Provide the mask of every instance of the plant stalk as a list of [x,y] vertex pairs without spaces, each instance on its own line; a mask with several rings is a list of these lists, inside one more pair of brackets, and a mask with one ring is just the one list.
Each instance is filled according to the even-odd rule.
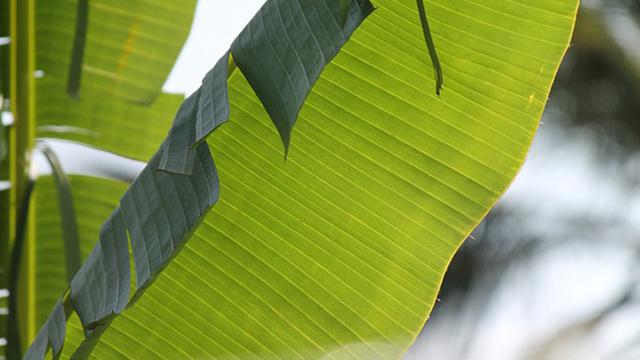
[[[10,0],[10,36],[11,40],[10,57],[10,107],[13,113],[15,122],[10,134],[10,171],[12,187],[10,197],[11,204],[15,204],[29,194],[32,186],[29,179],[31,152],[35,144],[35,79],[34,75],[35,65],[35,0]],[[17,237],[20,223],[24,223],[24,243],[16,287],[9,295],[17,305],[15,316],[20,328],[19,343],[7,343],[7,354],[10,360],[29,344],[35,336],[35,274],[34,270],[35,234],[33,207],[27,207],[24,211],[25,220],[17,213],[22,210],[13,205],[10,217],[11,232],[12,238]]]

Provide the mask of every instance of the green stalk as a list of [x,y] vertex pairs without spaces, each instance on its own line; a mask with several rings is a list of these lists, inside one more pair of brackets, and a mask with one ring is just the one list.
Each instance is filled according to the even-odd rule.
[[[35,79],[33,75],[35,68],[35,29],[34,24],[35,14],[34,0],[10,0],[10,33],[11,37],[10,62],[10,105],[14,115],[15,123],[10,134],[10,173],[12,186],[10,197],[11,204],[16,204],[28,194],[29,184],[28,170],[30,166],[30,153],[34,146],[35,132]],[[11,209],[10,218],[10,232],[11,238],[15,237],[18,223],[24,221],[25,225],[24,234],[25,238],[24,249],[18,272],[17,291],[9,295],[16,300],[17,307],[15,315],[20,329],[20,343],[7,343],[7,350],[10,360],[30,343],[35,336],[35,294],[34,269],[35,233],[33,207],[24,213],[27,219],[20,220],[15,206]]]

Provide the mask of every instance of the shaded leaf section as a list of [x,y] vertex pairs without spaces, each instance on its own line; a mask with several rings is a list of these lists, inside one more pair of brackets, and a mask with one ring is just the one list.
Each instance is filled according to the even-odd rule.
[[164,266],[174,257],[184,244],[187,236],[194,226],[219,197],[219,179],[214,163],[206,143],[201,143],[196,148],[192,175],[171,174],[157,170],[160,160],[160,154],[155,155],[121,199],[121,207],[131,240],[131,244],[135,262],[137,289],[138,293],[147,286]]
[[200,91],[200,97],[195,125],[195,142],[199,143],[215,129],[228,120],[230,111],[228,95],[227,80],[229,73],[230,52],[227,52],[205,76]]
[[[57,200],[58,194],[53,176],[43,176],[38,179],[38,183],[35,190],[34,201],[36,216],[35,232],[37,237],[35,252],[36,271],[35,276],[36,306],[36,324],[39,328],[47,319],[50,311],[56,303],[60,295],[70,285],[66,279],[64,239],[59,204]],[[119,204],[119,200],[127,188],[127,184],[105,179],[70,174],[68,178],[75,208],[83,210],[76,212],[81,258],[83,263],[87,258],[98,241],[98,236],[105,221]]]
[[25,360],[39,360],[44,358],[48,349],[51,348],[54,360],[60,356],[64,343],[66,328],[66,318],[63,304],[60,300],[55,306],[49,317],[41,329],[24,357]]
[[78,273],[71,282],[71,303],[88,331],[95,329],[97,323],[104,321],[114,314],[120,313],[127,304],[130,291],[130,266],[128,238],[124,221],[122,217],[122,213],[118,207],[103,226],[100,232],[100,239]]
[[318,78],[326,64],[330,62],[361,22],[374,10],[369,0],[350,0],[350,5],[347,9],[346,21],[341,22],[342,14],[345,9],[343,1],[337,0],[320,1],[312,0],[268,0],[233,43],[231,49],[234,59],[268,112],[280,135],[286,154],[289,146],[290,134],[307,95]]
[[201,87],[193,94],[186,99],[180,107],[166,141],[163,145],[159,169],[174,173],[191,175],[196,156],[196,144],[198,144],[216,128],[228,120],[229,116],[229,104],[227,84],[229,72],[230,55],[228,51],[221,57],[213,68],[204,77]]
[[195,118],[199,111],[198,104],[199,106],[200,94],[202,89],[198,89],[195,93],[190,96],[182,103],[174,120],[173,124],[166,141],[162,144],[160,161],[157,168],[173,173],[180,174],[191,175],[196,157],[196,152],[194,148],[196,127]]
[[52,171],[55,182],[60,213],[64,241],[66,277],[68,284],[81,266],[81,259],[79,238],[76,220],[76,214],[71,191],[69,181],[63,170],[58,158],[54,151],[44,143],[40,143],[38,146],[48,162]]
[[[86,358],[110,324],[114,316],[135,302],[158,274],[179,251],[209,208],[217,201],[219,194],[218,176],[207,143],[197,145],[192,175],[180,175],[157,170],[162,152],[157,153],[121,198],[120,207],[116,208],[102,227],[99,240],[83,265],[71,282],[70,302],[81,320],[85,337],[73,350],[73,358]],[[130,270],[130,250],[133,255],[133,262],[135,267],[136,293],[130,298],[130,291],[133,274]],[[42,338],[32,344],[33,353],[40,354]]]

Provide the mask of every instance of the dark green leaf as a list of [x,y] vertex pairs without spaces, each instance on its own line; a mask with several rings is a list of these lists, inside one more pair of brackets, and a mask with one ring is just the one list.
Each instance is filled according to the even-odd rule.
[[112,315],[120,313],[128,303],[129,298],[131,278],[128,239],[122,213],[118,207],[101,229],[99,241],[78,273],[71,282],[71,303],[85,326],[86,331],[89,332],[96,328],[98,324],[106,322]]
[[369,0],[351,0],[346,24],[342,27],[339,22],[342,7],[339,0],[318,1],[314,0],[268,0],[233,43],[231,49],[235,61],[268,112],[279,133],[284,146],[286,156],[290,140],[290,135],[304,101],[326,64],[331,61],[361,22],[374,10]]
[[130,236],[136,271],[137,293],[141,292],[155,277],[160,270],[176,255],[194,226],[217,200],[219,195],[218,175],[207,145],[203,142],[196,147],[193,170],[191,175],[173,174],[157,170],[161,156],[156,154],[138,177],[132,184],[121,200],[122,211]]
[[73,46],[69,68],[69,72],[67,86],[67,93],[72,97],[77,98],[79,95],[80,86],[81,82],[82,68],[85,47],[89,13],[89,0],[77,0],[76,25]]
[[229,65],[230,61],[230,55],[228,51],[219,60],[211,71],[205,76],[200,92],[200,97],[196,120],[195,143],[200,142],[216,128],[228,120],[229,116],[229,104],[227,83],[227,79],[230,73]]
[[172,127],[166,140],[163,144],[158,168],[165,171],[177,174],[183,174],[190,175],[192,172],[196,155],[194,147],[196,127],[196,117],[199,112],[199,102],[201,88],[182,103],[174,120]]
[[417,5],[422,28],[428,51],[434,70],[436,82],[436,94],[439,95],[443,84],[443,76],[441,67],[435,46],[432,37],[428,22],[425,8],[423,0],[417,0]]
[[66,328],[66,319],[63,302],[59,301],[54,308],[50,316],[41,329],[36,338],[24,357],[25,360],[39,360],[43,359],[49,347],[52,349],[54,359],[58,358],[62,350],[64,343]]
[[196,154],[195,145],[199,143],[216,128],[228,120],[229,114],[229,104],[227,84],[227,78],[229,74],[229,52],[227,52],[206,75],[200,88],[183,102],[177,114],[163,149],[159,169],[178,174],[191,174]]

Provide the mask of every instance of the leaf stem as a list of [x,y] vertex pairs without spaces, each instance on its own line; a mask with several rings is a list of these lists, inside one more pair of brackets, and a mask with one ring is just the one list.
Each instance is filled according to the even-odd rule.
[[67,93],[74,98],[78,98],[80,89],[82,70],[88,23],[89,5],[87,0],[78,0],[77,6],[76,23],[75,33],[68,74]]
[[426,14],[426,12],[423,0],[417,0],[417,4],[424,35],[427,47],[433,66],[435,74],[436,86],[436,94],[439,95],[443,84],[443,77],[442,70],[437,53],[430,31]]

